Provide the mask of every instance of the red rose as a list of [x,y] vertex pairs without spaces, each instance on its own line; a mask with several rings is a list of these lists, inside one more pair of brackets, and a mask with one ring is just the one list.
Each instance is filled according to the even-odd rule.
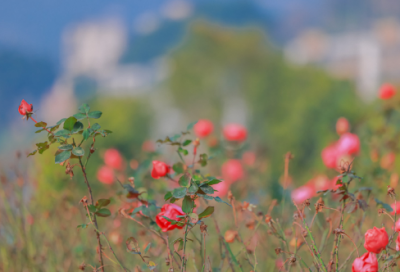
[[246,140],[247,136],[247,132],[246,128],[239,124],[232,123],[227,125],[223,128],[223,134],[226,140],[229,141],[234,141],[241,142]]
[[380,89],[379,92],[379,98],[385,100],[392,98],[396,93],[395,87],[390,84],[383,84]]
[[359,152],[360,148],[360,142],[359,137],[355,134],[350,133],[346,133],[342,135],[341,136],[337,143],[337,149],[340,154],[346,155],[356,154]]
[[400,236],[399,234],[396,240],[396,251],[400,251]]
[[111,167],[103,165],[98,171],[97,174],[97,179],[101,182],[105,184],[111,184],[114,182],[114,178],[115,176],[114,171]]
[[18,109],[18,110],[21,115],[25,115],[29,114],[33,112],[33,108],[32,104],[28,104],[25,100],[22,100],[20,105]]
[[241,163],[239,160],[231,159],[224,163],[221,170],[223,179],[224,179],[228,182],[234,182],[244,177],[244,171]]
[[123,159],[119,151],[113,148],[109,148],[111,149],[107,149],[104,155],[104,160],[105,164],[113,168],[118,170],[122,170],[123,166]]
[[380,229],[375,227],[372,229],[368,230],[365,234],[365,240],[364,247],[365,247],[367,251],[378,254],[386,247],[389,241],[389,238],[387,233],[384,227]]
[[376,257],[375,254],[371,253],[372,252],[368,252],[366,253],[360,257],[355,259],[352,266],[352,272],[377,272],[378,270],[378,262]]
[[166,163],[159,161],[155,161],[157,160],[153,161],[153,168],[151,172],[151,176],[156,179],[158,179],[165,176],[169,173],[170,168],[169,167]]
[[161,212],[157,215],[155,219],[157,224],[161,229],[164,233],[165,232],[172,230],[176,228],[181,229],[183,228],[183,226],[173,225],[162,216],[164,216],[170,219],[178,221],[181,219],[176,216],[180,215],[184,215],[185,214],[179,206],[175,204],[164,204],[162,208],[161,207]]
[[304,185],[292,191],[291,196],[292,200],[297,204],[299,204],[303,203],[306,199],[309,199],[315,196],[315,190],[313,186],[309,185]]
[[200,119],[194,126],[194,131],[197,137],[202,138],[208,136],[213,130],[214,129],[213,124],[211,121],[204,119]]
[[347,119],[343,117],[342,117],[338,119],[336,125],[336,131],[338,135],[341,135],[349,131],[350,125]]
[[337,166],[339,155],[338,151],[337,150],[336,144],[332,144],[327,147],[323,149],[321,155],[323,162],[327,168],[336,168]]

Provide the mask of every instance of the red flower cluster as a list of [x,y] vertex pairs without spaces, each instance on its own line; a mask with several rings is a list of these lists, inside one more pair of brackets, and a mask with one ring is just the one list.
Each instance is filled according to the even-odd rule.
[[375,254],[371,253],[372,252],[368,252],[366,253],[360,257],[355,259],[352,266],[352,272],[377,272],[378,270],[378,262]]
[[359,137],[355,134],[347,132],[342,134],[338,141],[330,145],[324,149],[321,154],[324,163],[326,167],[331,168],[337,168],[339,163],[341,159],[345,158],[346,156],[357,155],[360,150],[360,142]]
[[178,220],[180,220],[177,216],[185,214],[179,206],[175,204],[164,204],[162,208],[161,207],[161,212],[157,215],[155,219],[157,224],[161,229],[164,233],[165,232],[172,230],[176,228],[178,229],[182,229],[183,227],[184,226],[173,225],[167,220],[162,216],[164,216],[172,220],[180,221]]
[[160,161],[155,160],[151,163],[153,163],[153,168],[151,172],[151,176],[156,179],[158,179],[167,175],[170,171],[170,167],[165,163]]
[[105,165],[104,165],[98,170],[97,175],[97,179],[101,182],[105,184],[111,184],[114,182],[115,176],[115,170],[123,170],[124,166],[124,161],[119,151],[113,148],[106,150],[104,154],[104,161]]
[[198,138],[203,138],[207,136],[213,132],[214,127],[212,122],[206,119],[200,119],[194,126],[194,132]]

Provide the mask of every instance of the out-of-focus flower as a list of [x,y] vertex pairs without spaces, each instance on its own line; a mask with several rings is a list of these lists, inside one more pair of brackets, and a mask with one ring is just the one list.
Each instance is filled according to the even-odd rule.
[[237,236],[237,232],[235,231],[229,230],[228,229],[225,233],[224,237],[226,242],[229,243],[233,243],[235,240]]
[[213,124],[210,120],[204,119],[200,119],[194,126],[194,131],[197,137],[202,138],[207,136],[212,132],[214,128]]
[[341,136],[337,143],[337,149],[340,155],[341,154],[350,155],[354,154],[358,154],[360,149],[360,142],[359,137],[355,134],[350,133],[346,133],[342,135]]
[[115,176],[114,171],[111,167],[104,165],[98,170],[97,175],[97,179],[101,182],[105,184],[111,184],[114,182],[114,178]]
[[228,182],[235,182],[239,180],[244,177],[244,171],[242,165],[240,161],[235,159],[230,159],[223,164],[221,170],[223,179],[227,181]]
[[396,221],[398,222],[395,223],[395,230],[396,232],[400,232],[400,219]]
[[303,203],[306,199],[308,199],[312,198],[315,194],[315,189],[310,185],[304,185],[296,189],[291,192],[291,197],[293,201],[297,204]]
[[387,169],[390,169],[392,167],[395,161],[396,157],[394,152],[389,152],[391,153],[388,153],[383,156],[382,157],[380,163],[381,168],[389,170]]
[[395,206],[394,202],[391,206],[391,207],[393,210],[391,213],[393,216],[396,212],[396,214],[400,214],[400,202],[395,202],[398,204]]
[[117,149],[111,148],[109,150],[108,148],[104,154],[104,161],[106,165],[113,168],[118,170],[122,170],[123,168],[123,159],[120,153]]
[[396,251],[400,251],[400,234],[398,234],[398,236],[396,240]]
[[309,182],[312,183],[314,188],[315,188],[315,191],[319,191],[333,189],[332,187],[332,183],[326,175],[318,175],[313,179]]
[[176,228],[178,229],[182,229],[183,227],[184,226],[173,225],[162,216],[164,216],[172,220],[180,221],[178,220],[180,220],[177,216],[181,215],[185,215],[181,208],[178,205],[174,204],[164,204],[162,208],[161,207],[161,212],[157,215],[155,219],[157,224],[161,229],[164,233],[165,232],[172,230]]
[[392,188],[396,188],[398,184],[399,179],[399,175],[396,173],[392,173],[390,177],[390,185]]
[[123,239],[122,235],[117,231],[114,231],[110,233],[109,236],[110,241],[117,245],[122,243]]
[[226,196],[228,192],[230,187],[230,183],[227,182],[223,180],[223,181],[217,184],[212,185],[213,189],[217,190],[217,192],[214,192],[213,196],[217,196],[222,197]]
[[342,117],[338,119],[336,123],[336,131],[338,135],[341,135],[349,131],[350,127],[350,125],[347,119],[343,117]]
[[389,238],[387,233],[384,227],[380,229],[375,227],[373,229],[369,229],[365,234],[365,240],[364,247],[365,247],[367,251],[378,254],[386,247],[389,241]]
[[143,142],[142,146],[142,150],[146,152],[155,152],[155,146],[154,142],[150,140],[145,140],[147,141]]
[[389,84],[383,84],[380,89],[379,92],[379,98],[385,100],[392,98],[396,93],[396,91],[393,85]]
[[243,163],[249,166],[253,166],[255,164],[256,160],[256,155],[255,153],[251,151],[246,151],[248,152],[243,153],[242,158]]
[[336,144],[332,144],[327,147],[323,149],[321,154],[323,162],[327,168],[336,168],[337,166],[339,154],[337,151],[337,149]]
[[153,168],[151,172],[151,176],[156,179],[158,179],[165,176],[169,173],[170,169],[170,167],[165,163],[160,161],[156,161],[156,160],[152,162],[153,164]]
[[23,99],[20,104],[18,110],[21,115],[25,115],[24,116],[33,112],[33,108],[32,104],[29,104]]
[[233,123],[229,124],[227,124],[223,129],[223,134],[226,140],[229,141],[233,141],[242,142],[246,140],[247,136],[247,129],[243,126],[239,124]]
[[377,272],[378,270],[378,262],[375,254],[370,252],[366,253],[360,257],[355,259],[352,266],[352,272]]

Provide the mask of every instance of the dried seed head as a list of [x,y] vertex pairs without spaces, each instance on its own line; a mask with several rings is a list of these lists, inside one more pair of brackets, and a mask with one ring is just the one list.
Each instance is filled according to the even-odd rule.
[[78,268],[80,268],[78,269],[84,271],[86,267],[86,264],[84,262],[80,265],[79,266]]
[[295,264],[297,259],[296,259],[295,255],[292,255],[289,260],[290,264]]
[[327,216],[326,221],[328,223],[332,222],[332,220],[329,216],[328,218]]
[[165,262],[166,266],[169,266],[171,262],[170,263],[170,258],[168,256],[165,258]]
[[201,233],[205,233],[203,232],[207,233],[207,225],[202,221],[200,225],[200,226]]
[[322,198],[321,198],[315,203],[314,207],[315,205],[315,209],[316,213],[319,213],[323,211],[324,206],[324,202]]
[[88,201],[86,196],[84,196],[80,201],[81,204],[85,206],[89,205],[88,204]]
[[243,209],[247,209],[249,207],[249,203],[245,201],[244,201],[242,205]]
[[311,203],[310,204],[310,199],[306,199],[303,204],[304,204],[305,207],[309,207]]
[[385,213],[385,209],[384,208],[380,208],[379,210],[378,208],[378,215],[381,215]]
[[276,254],[278,255],[284,251],[280,248],[276,248],[275,251]]
[[388,187],[387,194],[388,195],[393,198],[394,197],[396,196],[395,191],[395,189],[389,186],[386,187]]
[[234,199],[233,195],[231,191],[228,191],[228,196],[227,194],[228,199],[230,202]]
[[265,217],[265,222],[268,224],[271,222],[272,218],[271,216],[267,214]]
[[237,232],[235,231],[229,230],[228,229],[225,233],[224,237],[226,241],[226,242],[230,243],[234,242],[237,236]]

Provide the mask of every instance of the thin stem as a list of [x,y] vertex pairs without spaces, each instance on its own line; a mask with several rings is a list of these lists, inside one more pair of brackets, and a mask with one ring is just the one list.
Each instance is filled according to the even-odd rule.
[[186,222],[185,233],[184,237],[183,254],[181,266],[181,270],[182,272],[186,270],[186,260],[185,262],[186,258],[185,254],[186,248],[186,243],[188,230],[188,226],[189,226],[188,222]]
[[[51,134],[54,135],[53,132],[49,131],[46,127],[41,127]],[[29,118],[36,123],[39,123],[32,117]]]
[[[104,266],[102,254],[102,248],[99,231],[97,231],[98,227],[97,220],[95,214],[93,214],[93,220],[96,230],[96,236],[98,241],[99,253],[99,261],[101,265],[101,271],[104,272]],[[84,178],[86,184],[89,192],[91,203],[93,206],[94,201],[93,199],[91,187],[87,178],[86,172],[82,162],[81,157],[79,157],[79,161]]]

